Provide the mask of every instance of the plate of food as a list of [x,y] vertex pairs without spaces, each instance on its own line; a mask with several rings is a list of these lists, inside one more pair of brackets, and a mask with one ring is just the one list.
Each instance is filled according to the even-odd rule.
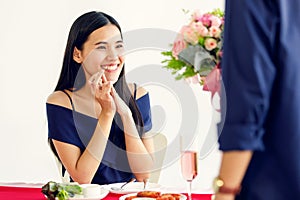
[[47,199],[64,200],[97,200],[102,199],[108,195],[109,191],[102,186],[97,184],[79,184],[74,182],[70,183],[58,183],[51,181],[50,181],[42,187],[42,192],[45,196]]
[[[136,193],[141,191],[144,190],[144,183],[142,182],[134,182],[130,183],[125,186],[120,190],[116,190],[113,188],[119,188],[125,183],[121,182],[123,183],[116,183],[107,185],[106,187],[111,193],[120,194],[125,194]],[[157,183],[153,183],[149,182],[148,184],[147,182],[147,190],[156,190],[160,189],[161,185]]]
[[187,198],[184,194],[178,193],[162,193],[158,191],[150,191],[146,190],[148,191],[142,191],[135,193],[127,194],[120,197],[119,200],[186,200]]

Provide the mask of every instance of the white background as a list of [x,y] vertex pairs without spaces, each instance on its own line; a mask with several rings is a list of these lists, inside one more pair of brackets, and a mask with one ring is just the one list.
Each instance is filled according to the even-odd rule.
[[[54,90],[61,68],[61,64],[69,30],[71,25],[77,17],[85,12],[93,10],[103,11],[115,17],[120,24],[124,32],[140,29],[151,28],[179,31],[180,27],[188,21],[190,15],[185,15],[181,9],[192,10],[209,11],[215,8],[223,8],[224,4],[223,0],[126,0],[48,0],[1,0],[0,5],[0,92],[1,96],[0,101],[0,155],[1,159],[0,170],[0,182],[46,182],[50,180],[59,180],[58,172],[47,142],[47,124],[45,104],[48,95]],[[152,105],[159,105],[163,107],[166,113],[166,123],[158,130],[166,134],[170,143],[176,134],[176,113],[181,113],[176,102],[171,100],[174,95],[157,87],[149,87]],[[214,123],[211,123],[212,113],[209,93],[203,92],[198,85],[192,86],[198,102],[198,110],[202,119],[198,128],[200,145],[207,133],[214,133]],[[216,175],[219,165],[219,153],[216,146],[207,156],[199,161],[199,174],[195,181],[194,187],[206,189],[210,187],[212,178]],[[128,55],[126,65],[128,72],[136,67],[149,64],[159,64],[163,58],[157,51],[143,50]],[[160,182],[161,184],[173,186],[185,186],[180,174],[180,170],[178,160],[163,167]],[[165,43],[171,43],[174,37]]]

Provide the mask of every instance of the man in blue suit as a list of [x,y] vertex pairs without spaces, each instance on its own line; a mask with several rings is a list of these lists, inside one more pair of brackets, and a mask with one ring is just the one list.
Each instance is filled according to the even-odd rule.
[[214,180],[215,200],[269,200],[300,199],[300,0],[226,0],[225,17],[224,52],[222,63],[222,75],[225,89],[221,92],[226,95],[226,112],[222,109],[223,123],[219,123],[219,139],[220,149],[223,154],[219,176]]

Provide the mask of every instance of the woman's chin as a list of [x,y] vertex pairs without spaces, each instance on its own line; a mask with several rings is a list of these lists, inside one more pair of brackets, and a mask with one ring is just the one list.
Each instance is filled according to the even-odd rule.
[[107,81],[109,81],[113,84],[115,84],[116,83],[118,79],[116,78],[107,78]]

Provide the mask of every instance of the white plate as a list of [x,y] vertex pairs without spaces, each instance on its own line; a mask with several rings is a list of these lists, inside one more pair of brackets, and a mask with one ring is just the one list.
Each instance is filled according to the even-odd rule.
[[[132,194],[127,194],[120,197],[119,196],[119,200],[124,200],[128,197],[137,195],[137,193],[130,193]],[[154,200],[157,198],[143,197],[136,197],[138,198],[133,198],[133,200]],[[184,194],[180,194],[181,196],[180,200],[186,200],[187,198]],[[167,191],[166,193],[168,193]]]
[[[120,194],[124,194],[135,193],[143,190],[144,184],[143,182],[132,182],[134,183],[130,183],[123,187],[123,189],[119,191],[113,190],[112,191],[111,187],[119,187],[125,183],[116,183],[107,185],[106,187],[111,193]],[[147,188],[147,190],[156,190],[160,188],[162,186],[156,183],[148,183]]]
[[[119,200],[124,200],[128,197],[137,195],[137,193],[130,193],[132,194],[127,194],[120,197],[119,196]],[[134,198],[134,200],[155,200],[155,198],[145,197],[136,197],[138,198]]]
[[[101,190],[100,194],[94,197],[81,197],[84,195],[81,195],[77,197],[76,196],[72,198],[69,199],[72,200],[97,200],[105,198],[108,194],[109,192],[110,191],[106,189],[102,187],[101,186]],[[85,187],[84,185],[83,187]]]

